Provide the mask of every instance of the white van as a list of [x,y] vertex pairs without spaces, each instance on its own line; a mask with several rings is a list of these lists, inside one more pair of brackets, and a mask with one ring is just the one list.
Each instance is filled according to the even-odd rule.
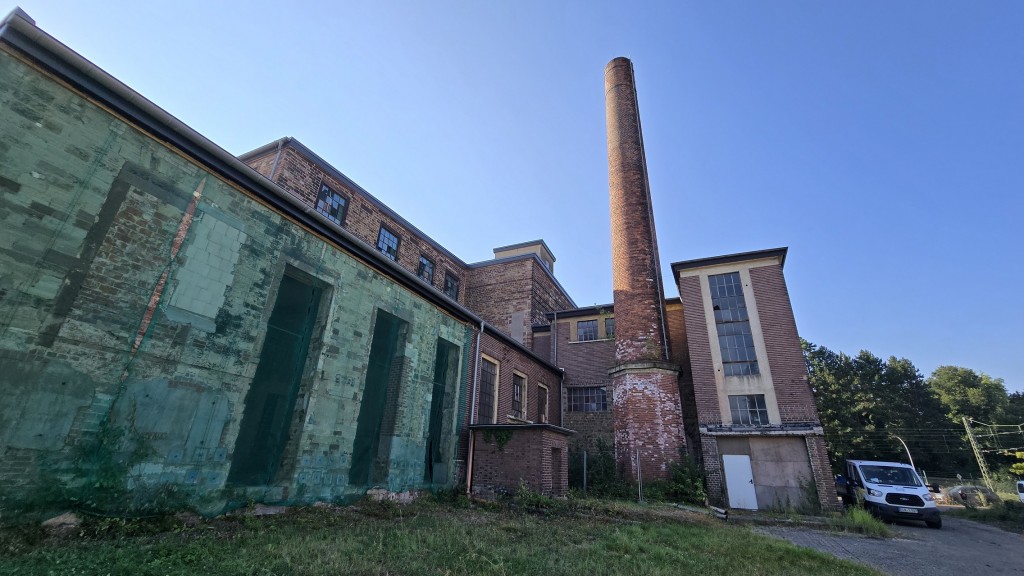
[[1019,480],[1016,484],[1016,488],[1020,501],[1024,504],[1024,480]]
[[891,462],[847,460],[848,499],[855,501],[883,520],[902,519],[924,521],[929,528],[941,528],[941,518],[933,497],[913,468],[907,464]]

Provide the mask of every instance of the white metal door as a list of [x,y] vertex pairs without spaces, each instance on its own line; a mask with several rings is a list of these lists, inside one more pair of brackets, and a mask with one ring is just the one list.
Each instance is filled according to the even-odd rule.
[[722,455],[723,463],[730,508],[757,510],[756,492],[753,482],[750,457],[746,455]]

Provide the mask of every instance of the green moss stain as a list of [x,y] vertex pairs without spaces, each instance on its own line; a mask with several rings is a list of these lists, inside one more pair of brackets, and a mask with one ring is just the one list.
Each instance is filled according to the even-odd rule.
[[[0,50],[0,232],[0,389],[5,395],[0,416],[0,484],[26,493],[45,476],[73,482],[74,445],[84,439],[102,437],[100,423],[130,427],[153,449],[129,470],[133,485],[177,487],[195,502],[227,497],[228,476],[253,442],[238,440],[248,418],[246,397],[263,375],[267,347],[275,348],[275,299],[281,279],[290,275],[322,290],[296,388],[293,371],[285,377],[284,425],[273,424],[274,448],[260,479],[247,479],[243,496],[267,500],[335,500],[359,496],[372,484],[398,490],[453,484],[459,432],[465,425],[465,392],[469,379],[466,356],[473,330],[343,251],[321,241],[212,174]],[[406,325],[404,336],[395,344],[386,376],[370,375],[375,323],[383,313]],[[439,337],[456,347],[458,383],[445,391],[439,417],[433,408]],[[369,381],[385,382],[382,428],[368,431],[360,419]],[[171,250],[193,191],[204,178],[207,184],[178,253]],[[149,322],[137,354],[131,353],[139,327]],[[369,468],[356,449],[373,444]],[[166,279],[155,309],[150,300],[166,271]]]

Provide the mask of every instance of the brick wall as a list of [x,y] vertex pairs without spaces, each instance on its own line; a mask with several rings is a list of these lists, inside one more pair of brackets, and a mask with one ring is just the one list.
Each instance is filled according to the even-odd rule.
[[541,331],[531,331],[531,348],[534,353],[546,361],[551,362],[552,342],[551,334],[550,330],[545,330]]
[[607,339],[579,342],[571,341],[572,320],[560,318],[554,329],[557,335],[556,364],[565,370],[565,387],[596,386],[611,386],[611,379],[608,374],[608,370],[615,366],[615,340]]
[[726,506],[725,495],[725,487],[721,459],[719,454],[717,437],[705,434],[701,434],[701,448],[708,502],[713,505],[721,507]]
[[690,354],[686,331],[686,319],[681,301],[673,299],[666,302],[666,320],[668,329],[670,348],[670,361],[680,367],[679,384],[680,397],[687,448],[691,457],[699,460],[700,455],[699,450],[698,416],[694,391],[692,369],[690,363]]
[[679,460],[680,450],[685,448],[684,433],[678,383],[678,371],[653,365],[649,368],[622,370],[612,375],[612,385],[614,400],[614,427],[616,460],[622,475],[631,480],[636,479],[638,469],[642,470],[642,479],[668,478],[667,462]]
[[473,264],[470,269],[465,305],[494,327],[503,330],[528,347],[532,347],[532,325],[547,323],[546,314],[573,308],[573,303],[549,273],[532,255]]
[[700,277],[692,276],[683,278],[678,282],[684,314],[686,339],[688,346],[694,399],[699,425],[722,424],[722,418],[718,402],[718,395],[715,378],[715,368],[712,358],[709,338],[701,293]]
[[[397,263],[410,272],[417,273],[421,254],[434,262],[433,286],[443,292],[445,271],[449,271],[460,280],[459,302],[464,304],[469,271],[465,264],[438,248],[424,237],[421,232],[410,229],[406,224],[390,215],[376,202],[360,190],[334,177],[329,170],[307,157],[291,144],[286,144],[282,150],[273,180],[310,206],[314,206],[322,183],[345,196],[348,200],[347,212],[342,223],[344,228],[371,246],[376,247],[380,229],[383,225],[400,238]],[[246,159],[246,163],[268,176],[276,153]]]
[[570,342],[572,321],[567,319],[558,321],[554,331],[557,333],[557,347],[558,365],[565,369],[565,383],[564,402],[570,388],[601,386],[607,391],[608,410],[603,412],[581,412],[565,411],[563,425],[577,433],[571,441],[574,446],[593,448],[597,439],[607,440],[611,445],[614,441],[613,420],[612,410],[614,399],[611,379],[607,371],[615,365],[615,342],[611,339],[581,342]]
[[839,502],[825,441],[823,435],[811,435],[806,437],[807,446],[810,463],[817,489],[820,505],[823,511],[832,512],[842,512],[842,506]]
[[[479,264],[470,269],[467,276],[465,300],[466,306],[492,326],[511,335],[518,335],[525,346],[530,346],[528,336],[531,331],[531,307],[533,284],[532,280],[534,261],[532,257]],[[512,325],[514,316],[518,324],[515,334]]]
[[512,413],[513,391],[513,372],[519,372],[527,377],[526,419],[537,423],[537,396],[540,383],[548,387],[548,413],[549,421],[556,422],[562,406],[558,392],[561,373],[515,347],[500,340],[491,334],[485,333],[481,343],[482,353],[495,359],[499,362],[497,405],[498,409],[498,424],[510,423],[508,416]]
[[782,422],[807,422],[818,423],[818,417],[788,293],[781,265],[758,266],[749,270],[777,400]]
[[534,259],[531,278],[533,283],[531,309],[532,323],[538,324],[547,322],[546,315],[550,313],[576,308],[574,304],[561,286],[557,284],[552,274]]
[[501,493],[516,494],[522,482],[531,491],[552,497],[566,497],[568,490],[568,438],[571,433],[552,426],[540,425],[477,429],[470,431],[474,436],[474,461],[471,493],[484,497],[493,497]]
[[247,158],[245,161],[248,165],[265,177],[270,178],[273,170],[274,170],[275,159],[277,158],[277,150],[275,149],[258,156]]

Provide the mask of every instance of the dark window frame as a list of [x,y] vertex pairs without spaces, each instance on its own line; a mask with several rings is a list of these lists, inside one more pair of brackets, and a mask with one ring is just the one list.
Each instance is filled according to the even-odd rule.
[[344,226],[350,199],[345,195],[322,182],[314,206],[315,210],[326,218],[340,226]]
[[[379,231],[376,246],[380,252],[393,261],[398,262],[398,252],[401,241],[401,237],[386,226],[382,224]],[[391,236],[394,240],[393,247],[384,234]],[[387,249],[392,248],[393,252]]]
[[452,299],[456,301],[458,300],[459,287],[459,278],[448,270],[446,270],[444,280],[443,293]]
[[[417,276],[432,286],[435,266],[434,261],[422,254],[419,258],[419,264],[417,270]],[[428,271],[426,275],[423,274],[426,269]]]
[[[582,342],[587,341],[593,341],[599,339],[597,319],[577,321],[577,337],[576,341]],[[587,327],[584,329],[584,324]]]
[[726,376],[759,375],[759,368],[754,341],[744,294],[742,280],[738,271],[707,276],[724,374]]
[[608,405],[608,393],[606,387],[602,386],[591,386],[589,387],[577,387],[567,388],[567,411],[574,412],[605,412],[609,410]]
[[769,417],[764,394],[749,394],[745,395],[728,395],[731,416],[734,425],[759,426],[765,426],[769,425]]
[[605,338],[610,339],[615,337],[615,317],[608,317],[604,319]]
[[[481,363],[481,377],[477,410],[477,423],[484,424],[491,424],[496,423],[496,411],[500,370],[500,363],[486,356],[482,356],[478,359]],[[487,414],[483,414],[481,409],[486,406],[487,410]],[[493,371],[488,369],[489,365],[493,367]]]

